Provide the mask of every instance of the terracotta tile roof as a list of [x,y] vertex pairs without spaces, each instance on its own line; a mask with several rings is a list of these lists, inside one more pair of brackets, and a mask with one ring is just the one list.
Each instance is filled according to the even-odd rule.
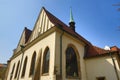
[[[91,57],[103,55],[108,53],[108,50],[105,50],[101,48],[94,46],[88,41],[80,35],[74,31],[69,28],[69,26],[68,26],[56,17],[53,15],[43,7],[44,10],[49,19],[55,26],[56,27],[58,27],[71,35],[77,38],[81,41],[83,41],[87,46],[88,44],[88,48],[86,52],[84,57],[89,58],[87,57]],[[25,33],[26,31],[25,35],[26,35],[25,39],[25,43],[27,43],[28,40],[32,32],[32,31],[26,28],[25,29]],[[111,52],[117,51],[120,51],[120,49],[115,46],[111,47],[111,51],[110,49]]]
[[7,67],[7,65],[5,64],[1,64],[0,62],[0,68]]
[[60,28],[72,35],[76,37],[80,40],[87,44],[92,44],[80,35],[69,28],[70,27],[65,24],[60,20],[53,15],[49,12],[43,7],[43,8],[45,11],[47,15],[51,22],[57,26],[57,27],[60,26]]
[[107,53],[108,51],[95,46],[91,46],[93,45],[89,46],[88,51],[86,53],[85,57],[91,57],[101,55]]
[[99,56],[105,55],[109,53],[110,51],[112,53],[119,52],[120,50],[118,47],[114,46],[110,48],[110,50],[111,51],[107,50],[94,46],[89,46],[89,47],[84,57],[87,58]]
[[110,48],[112,52],[113,51],[119,51],[120,49],[116,46],[114,46]]
[[60,20],[53,15],[43,7],[43,8],[45,11],[48,17],[53,24],[55,24],[58,28],[58,26],[65,31],[75,37],[82,41],[87,45],[89,46],[89,47],[85,56],[86,57],[90,57],[102,55],[107,54],[109,52],[119,51],[117,50],[120,48],[115,47],[111,47],[111,50],[110,51],[106,50],[103,49],[92,45],[92,44],[80,35],[74,31],[69,28],[70,27],[65,24]]

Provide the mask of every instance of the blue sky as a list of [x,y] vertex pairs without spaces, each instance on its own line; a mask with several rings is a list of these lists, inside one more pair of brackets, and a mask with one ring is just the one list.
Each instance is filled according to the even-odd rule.
[[0,63],[7,63],[7,60],[11,57],[13,53],[13,49],[15,49],[18,43],[22,32],[25,26],[32,30],[36,21],[41,8],[43,6],[50,12],[61,20],[65,23],[67,24],[69,23],[69,19],[70,7],[72,7],[72,10],[75,22],[76,22],[76,32],[77,32],[94,45],[99,47],[104,48],[105,45],[112,46],[116,45],[116,46],[120,47],[120,31],[118,30],[118,26],[120,26],[120,12],[116,11],[119,6],[111,6],[119,2],[119,0],[0,0],[0,44]]

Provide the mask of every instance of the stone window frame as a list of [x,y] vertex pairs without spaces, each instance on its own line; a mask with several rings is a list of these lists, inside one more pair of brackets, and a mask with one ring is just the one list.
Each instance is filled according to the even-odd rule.
[[37,54],[36,51],[34,51],[32,56],[31,61],[29,73],[29,77],[33,76],[34,74],[35,69],[36,57],[37,59],[36,54]]
[[[65,51],[65,77],[68,79],[82,79],[81,76],[80,63],[80,55],[75,45],[71,44],[68,44],[68,45]],[[68,48],[68,47],[72,47],[75,52],[77,58],[78,70],[78,77],[74,77],[70,76],[72,77],[67,77],[66,72],[66,52]]]
[[10,74],[10,80],[12,80],[14,71],[16,70],[14,70],[15,68],[15,62],[12,68],[12,70]]
[[[42,69],[42,75],[46,76],[49,75],[49,71],[50,64],[50,48],[47,46],[45,49],[44,54],[43,52],[43,56]],[[45,58],[48,52],[49,50],[49,65],[48,63],[49,66],[46,68],[48,68],[48,72],[45,72],[45,60],[46,62]]]
[[26,55],[24,62],[22,72],[21,77],[22,79],[25,75],[27,65],[28,57]]
[[15,74],[14,78],[17,78],[18,72],[20,65],[20,60],[19,60],[17,65]]

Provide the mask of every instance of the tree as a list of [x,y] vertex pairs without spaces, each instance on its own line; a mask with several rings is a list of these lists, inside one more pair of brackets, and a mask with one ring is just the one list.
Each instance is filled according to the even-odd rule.
[[4,80],[6,69],[6,67],[0,67],[0,79]]

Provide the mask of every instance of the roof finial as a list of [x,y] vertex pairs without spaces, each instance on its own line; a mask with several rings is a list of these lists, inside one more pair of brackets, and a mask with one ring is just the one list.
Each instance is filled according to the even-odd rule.
[[70,6],[70,19],[69,26],[74,32],[75,30],[75,23],[73,18],[72,9]]
[[72,11],[72,8],[70,6],[70,22],[74,22]]

